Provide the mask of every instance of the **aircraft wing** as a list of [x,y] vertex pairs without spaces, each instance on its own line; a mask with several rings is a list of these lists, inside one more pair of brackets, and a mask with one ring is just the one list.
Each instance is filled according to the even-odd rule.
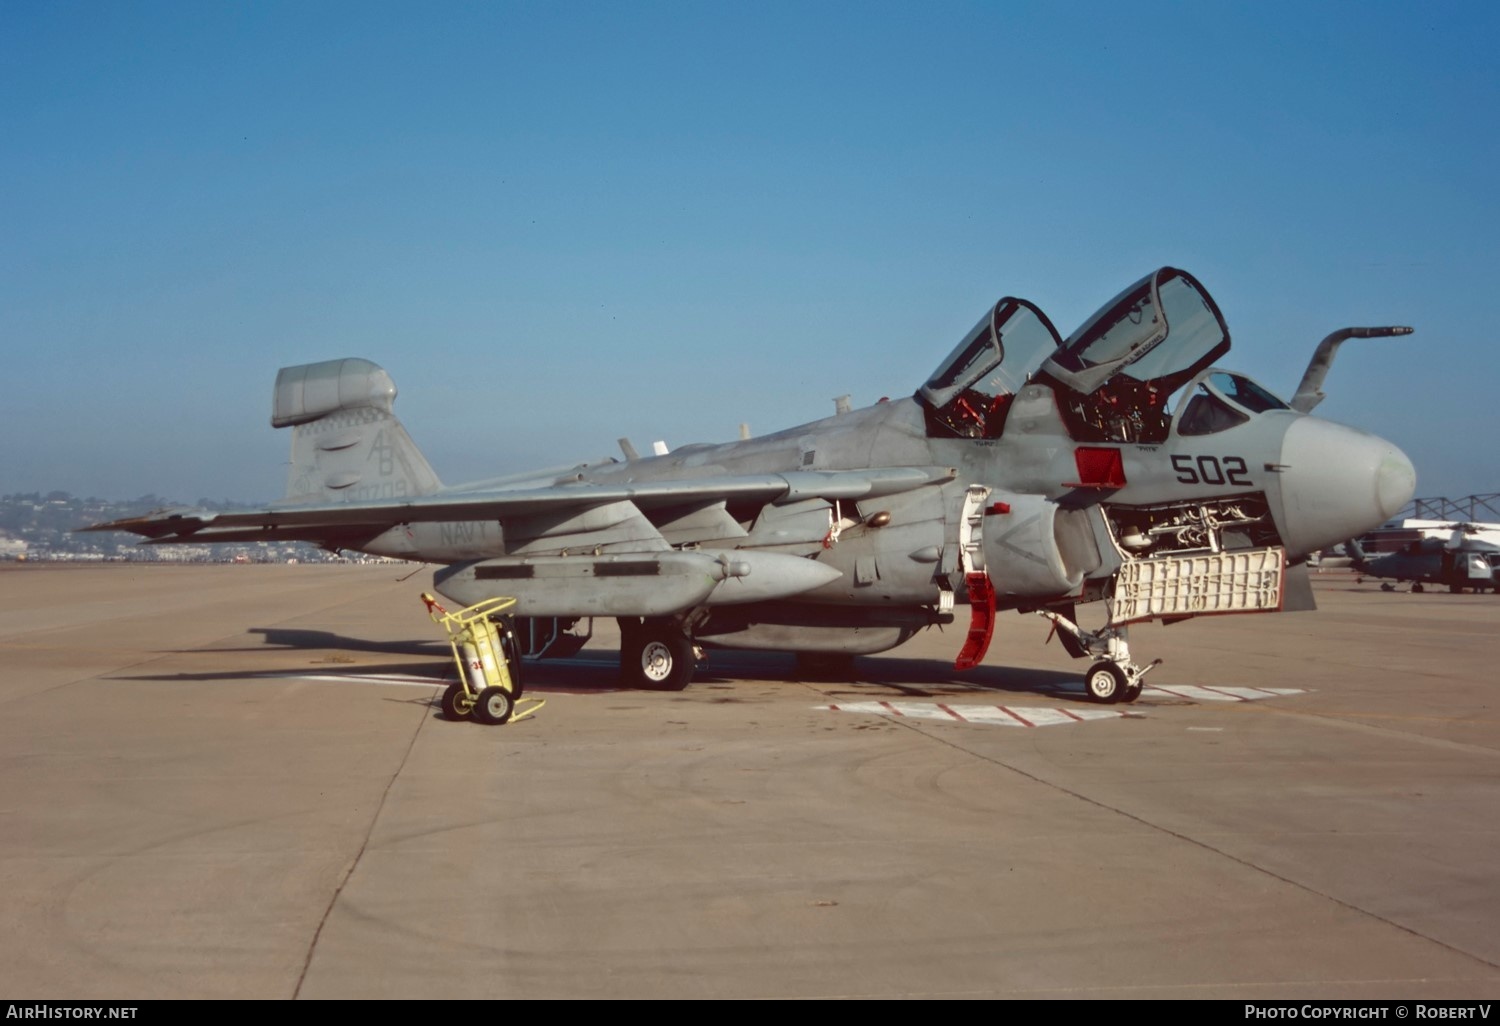
[[176,508],[85,527],[85,531],[118,531],[138,534],[153,542],[216,542],[303,540],[332,545],[346,539],[367,538],[398,525],[425,522],[502,521],[508,518],[576,512],[617,503],[629,503],[641,511],[705,502],[753,502],[783,504],[807,499],[848,500],[880,497],[950,480],[957,475],[954,467],[895,467],[847,471],[797,471],[779,474],[740,475],[616,484],[566,480],[546,487],[440,492],[411,499],[286,505],[269,504],[261,508],[223,512]]

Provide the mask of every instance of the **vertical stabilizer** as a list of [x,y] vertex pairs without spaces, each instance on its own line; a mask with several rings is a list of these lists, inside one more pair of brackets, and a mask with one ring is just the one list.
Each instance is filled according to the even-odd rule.
[[389,500],[428,494],[442,487],[437,477],[392,411],[397,389],[387,371],[368,360],[353,358],[282,368],[277,375],[271,422],[273,427],[292,427],[291,455],[285,504]]

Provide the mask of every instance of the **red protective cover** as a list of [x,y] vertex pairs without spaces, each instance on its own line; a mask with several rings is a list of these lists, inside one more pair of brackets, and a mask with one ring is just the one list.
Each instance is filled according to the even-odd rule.
[[995,618],[995,595],[993,585],[987,573],[977,572],[966,574],[966,584],[971,612],[971,622],[965,643],[955,662],[955,670],[967,670],[979,665],[988,649],[993,633]]

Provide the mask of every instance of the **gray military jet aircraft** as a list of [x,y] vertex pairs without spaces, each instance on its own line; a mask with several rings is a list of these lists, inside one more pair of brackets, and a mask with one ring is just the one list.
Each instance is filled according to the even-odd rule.
[[[924,628],[953,622],[955,605],[967,601],[970,623],[955,665],[977,666],[988,648],[997,610],[1034,611],[1052,619],[1069,654],[1096,660],[1084,679],[1095,701],[1133,700],[1148,669],[1132,662],[1127,639],[1131,622],[1312,607],[1305,557],[1386,521],[1415,493],[1413,465],[1396,446],[1364,432],[1309,416],[1338,340],[1411,329],[1346,329],[1324,340],[1291,406],[1240,373],[1210,367],[1231,348],[1228,328],[1210,294],[1189,273],[1169,267],[1151,273],[1110,301],[1064,342],[1039,308],[1019,298],[1001,298],[913,394],[755,439],[689,446],[643,458],[623,439],[624,457],[456,487],[443,487],[393,413],[396,386],[385,370],[363,359],[348,359],[284,368],[277,377],[271,425],[293,429],[287,497],[262,508],[231,512],[169,509],[88,529],[135,532],[156,543],[302,539],[325,546],[437,563],[435,590],[459,604],[512,595],[530,654],[563,654],[587,641],[594,616],[618,618],[623,676],[638,686],[678,689],[688,684],[703,646],[787,651],[834,662],[893,648]],[[1106,622],[1095,630],[1080,625],[1077,605],[1103,601]]]
[[1351,557],[1351,565],[1361,576],[1387,579],[1381,586],[1383,590],[1395,590],[1389,581],[1410,582],[1412,592],[1424,592],[1426,584],[1446,585],[1450,592],[1458,593],[1469,587],[1477,593],[1493,587],[1500,594],[1500,546],[1477,538],[1478,526],[1469,524],[1455,524],[1448,538],[1431,537],[1416,539],[1392,552],[1372,555],[1367,554],[1357,539],[1345,543]]

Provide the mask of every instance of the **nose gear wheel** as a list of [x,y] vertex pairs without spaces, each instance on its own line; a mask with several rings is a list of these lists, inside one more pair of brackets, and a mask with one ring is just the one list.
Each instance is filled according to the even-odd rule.
[[1093,656],[1097,659],[1085,676],[1085,691],[1091,701],[1102,703],[1133,702],[1141,695],[1143,677],[1163,661],[1158,658],[1141,668],[1130,660],[1127,626],[1107,626],[1096,632],[1083,629],[1068,617],[1054,611],[1044,609],[1036,612],[1052,621],[1059,630],[1065,647],[1074,657]]

